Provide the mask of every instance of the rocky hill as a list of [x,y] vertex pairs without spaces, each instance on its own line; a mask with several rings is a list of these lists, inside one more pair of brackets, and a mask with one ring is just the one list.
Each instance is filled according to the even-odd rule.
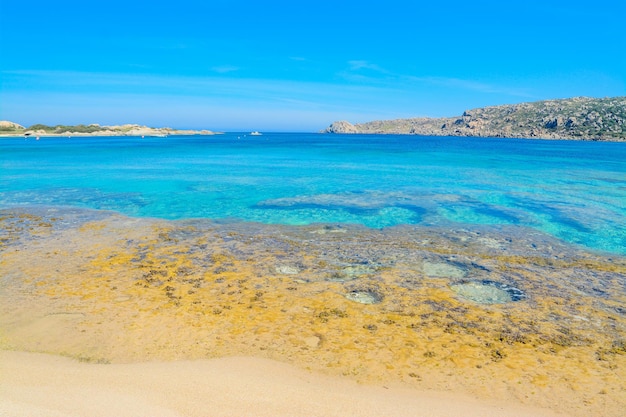
[[464,136],[594,140],[617,141],[626,141],[626,97],[604,98],[600,99],[581,97],[575,98],[496,106],[467,110],[461,116],[440,118],[418,118],[376,121],[359,124],[354,124],[344,121],[335,122],[322,132],[326,133],[411,134],[437,136]]
[[215,133],[208,130],[181,130],[164,127],[165,128],[155,128],[134,124],[130,124],[110,126],[102,126],[97,124],[81,125],[61,125],[49,126],[41,124],[36,124],[29,127],[25,127],[13,122],[5,121],[0,121],[0,136],[103,136],[158,136],[181,135],[210,135]]
[[15,131],[24,130],[24,126],[22,126],[16,123],[8,121],[0,121],[0,133],[5,132],[11,132]]

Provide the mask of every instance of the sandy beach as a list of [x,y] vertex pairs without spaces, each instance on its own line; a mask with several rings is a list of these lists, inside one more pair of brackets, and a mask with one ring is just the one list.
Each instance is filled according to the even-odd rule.
[[105,365],[80,363],[70,359],[51,355],[0,351],[0,415],[20,417],[93,416],[307,416],[423,416],[435,417],[472,416],[548,417],[565,416],[552,411],[509,403],[479,401],[470,397],[451,393],[419,391],[396,387],[360,385],[348,379],[328,376],[305,371],[276,361],[247,357],[233,357],[208,360]]
[[[621,279],[626,266],[621,260],[574,250],[547,238],[534,238],[532,256],[526,255],[530,243],[521,237],[509,243],[498,233],[447,232],[397,228],[380,232],[357,228],[285,227],[248,224],[177,223],[86,212],[53,213],[52,218],[24,212],[6,213],[0,219],[6,231],[0,267],[0,415],[14,416],[404,416],[623,416],[626,357],[624,349]],[[476,273],[488,279],[487,266],[494,278],[512,273],[524,278],[525,298],[514,302],[515,293],[472,283],[461,290],[491,289],[510,296],[508,303],[491,304],[469,301],[456,292],[450,276]],[[344,261],[353,253],[366,253],[375,261],[346,267]],[[581,296],[602,286],[612,297]],[[390,267],[367,270],[394,258]],[[546,257],[559,253],[558,265]],[[439,247],[454,253],[439,254]]]

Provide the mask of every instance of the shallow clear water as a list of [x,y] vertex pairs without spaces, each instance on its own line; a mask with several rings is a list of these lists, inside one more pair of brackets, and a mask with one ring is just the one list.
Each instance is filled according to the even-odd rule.
[[376,228],[405,224],[457,228],[469,225],[514,225],[539,230],[569,242],[604,251],[626,254],[626,144],[612,143],[474,138],[445,138],[385,135],[333,135],[280,133],[254,137],[237,134],[159,138],[44,138],[40,140],[16,138],[0,140],[0,208],[37,205],[73,206],[116,211],[130,216],[172,219],[199,218],[226,219],[295,225],[315,223],[357,223]]

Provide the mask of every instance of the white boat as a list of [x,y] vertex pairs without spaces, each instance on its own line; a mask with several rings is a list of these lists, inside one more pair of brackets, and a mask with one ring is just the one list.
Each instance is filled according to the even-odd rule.
[[254,131],[249,134],[252,136],[260,136],[263,134],[257,131]]

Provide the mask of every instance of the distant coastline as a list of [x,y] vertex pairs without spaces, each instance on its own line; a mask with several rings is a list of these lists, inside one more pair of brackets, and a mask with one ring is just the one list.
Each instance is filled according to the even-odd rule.
[[626,97],[603,98],[601,99],[582,97],[573,98],[479,108],[465,111],[461,116],[434,118],[416,118],[372,121],[367,123],[353,124],[347,121],[338,121],[333,123],[321,133],[401,134],[440,136],[489,137],[612,141],[626,141]]
[[144,126],[136,124],[130,124],[107,126],[102,126],[98,124],[80,125],[61,125],[49,126],[41,124],[33,125],[29,127],[25,127],[14,122],[6,121],[0,121],[0,137],[21,137],[19,136],[32,137],[97,136],[144,136],[161,137],[177,135],[212,135],[221,133],[208,130],[175,129],[167,127],[156,128]]

